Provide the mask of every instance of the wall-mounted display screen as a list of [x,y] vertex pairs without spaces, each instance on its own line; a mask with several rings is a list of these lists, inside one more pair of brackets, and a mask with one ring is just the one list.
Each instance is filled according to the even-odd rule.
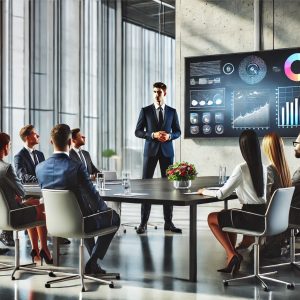
[[185,58],[185,137],[234,137],[239,136],[242,130],[249,128],[255,129],[259,136],[264,136],[267,132],[274,131],[284,137],[296,137],[300,131],[300,48],[264,51]]

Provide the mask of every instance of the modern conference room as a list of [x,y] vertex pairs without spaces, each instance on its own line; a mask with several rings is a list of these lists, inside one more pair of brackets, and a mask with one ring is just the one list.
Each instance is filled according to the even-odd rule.
[[187,299],[299,299],[300,277],[300,90],[299,0],[0,0],[0,299],[30,300],[75,299]]

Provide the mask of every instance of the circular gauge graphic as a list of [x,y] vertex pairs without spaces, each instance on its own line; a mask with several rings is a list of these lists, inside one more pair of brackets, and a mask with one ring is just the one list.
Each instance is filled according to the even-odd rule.
[[229,75],[233,73],[234,72],[234,68],[233,64],[229,63],[226,63],[223,67],[223,73],[227,75]]
[[204,125],[202,129],[203,133],[206,134],[211,134],[212,130],[211,126],[209,125]]
[[287,58],[287,59],[284,66],[284,70],[286,75],[290,80],[295,81],[300,81],[300,73],[294,73],[292,69],[292,64],[296,61],[300,61],[300,53],[295,53],[291,55]]
[[239,75],[242,80],[248,84],[256,84],[263,80],[266,75],[267,69],[266,62],[265,64],[264,60],[259,57],[254,55],[250,55],[250,56],[245,57],[241,62],[239,66]]
[[224,126],[221,124],[219,124],[215,126],[215,132],[218,134],[223,134],[224,132]]

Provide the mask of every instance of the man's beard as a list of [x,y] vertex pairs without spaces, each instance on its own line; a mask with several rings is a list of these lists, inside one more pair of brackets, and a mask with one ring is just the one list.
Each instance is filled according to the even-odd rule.
[[299,152],[295,150],[295,156],[296,158],[300,158],[300,152]]

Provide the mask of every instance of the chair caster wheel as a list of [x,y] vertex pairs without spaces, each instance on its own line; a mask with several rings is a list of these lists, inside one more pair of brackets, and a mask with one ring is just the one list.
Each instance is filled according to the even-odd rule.
[[157,230],[157,226],[153,227],[156,229],[154,230]]
[[223,281],[223,285],[226,286],[228,286],[228,282],[227,281]]
[[84,287],[82,287],[81,291],[84,292],[86,291]]
[[114,283],[110,283],[109,286],[110,288],[114,288]]
[[137,226],[135,226],[134,229],[137,230]]
[[45,286],[45,288],[50,288],[50,284],[48,283],[46,283]]
[[50,277],[56,277],[56,276],[52,271],[48,274],[49,276]]
[[287,285],[287,289],[294,289],[295,287],[296,286],[292,283]]
[[269,292],[269,288],[267,287],[263,287],[263,289],[265,292]]
[[123,231],[124,235],[126,233],[126,229],[124,229]]
[[120,275],[117,275],[116,278],[118,280],[120,280]]
[[15,280],[15,277],[13,276],[12,275],[11,280]]

